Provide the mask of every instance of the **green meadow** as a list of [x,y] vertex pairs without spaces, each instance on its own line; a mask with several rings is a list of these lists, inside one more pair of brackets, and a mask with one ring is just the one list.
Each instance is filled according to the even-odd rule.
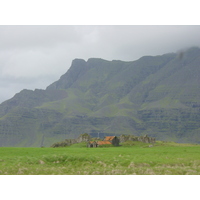
[[164,142],[158,141],[152,146],[149,144],[137,142],[127,142],[118,147],[105,146],[100,148],[87,148],[85,143],[81,143],[66,147],[60,148],[52,148],[48,147],[42,148],[36,148],[28,147],[24,148],[18,147],[0,147],[0,175],[200,175],[200,145],[190,144],[181,144],[170,142]]

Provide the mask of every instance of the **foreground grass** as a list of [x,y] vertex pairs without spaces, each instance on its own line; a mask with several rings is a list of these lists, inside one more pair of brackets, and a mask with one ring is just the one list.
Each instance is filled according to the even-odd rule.
[[136,143],[128,143],[120,147],[98,148],[87,148],[82,145],[76,145],[64,148],[20,148],[0,147],[0,174],[3,175],[79,175],[165,175],[200,175],[200,145],[181,144],[157,142],[151,149],[148,144],[140,143],[134,142]]

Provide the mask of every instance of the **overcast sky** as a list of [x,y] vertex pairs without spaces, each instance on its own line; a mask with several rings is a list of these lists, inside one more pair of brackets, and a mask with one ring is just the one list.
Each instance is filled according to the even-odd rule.
[[78,58],[87,59],[92,57],[101,58],[108,60],[116,60],[133,61],[145,55],[161,55],[165,53],[173,52],[194,46],[200,47],[200,26],[138,26],[134,25],[124,26],[88,26],[84,25],[80,26],[30,26],[27,25],[23,26],[0,25],[0,102],[4,101],[12,97],[23,89],[44,89],[50,84],[55,81],[68,70],[73,59]]

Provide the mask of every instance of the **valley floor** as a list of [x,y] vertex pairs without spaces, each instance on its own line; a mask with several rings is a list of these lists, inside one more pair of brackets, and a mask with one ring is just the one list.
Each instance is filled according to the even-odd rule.
[[91,148],[85,147],[85,144],[78,146],[77,145],[63,148],[28,148],[6,147],[0,147],[0,175],[200,175],[200,145],[180,144],[172,143],[156,142],[153,147],[149,147],[149,144],[135,142],[134,144],[127,144],[123,146],[117,147]]

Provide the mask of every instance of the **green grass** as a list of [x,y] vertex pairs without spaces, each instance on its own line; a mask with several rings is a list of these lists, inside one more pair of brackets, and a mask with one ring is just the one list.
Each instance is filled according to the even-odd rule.
[[29,148],[7,147],[0,147],[0,174],[3,175],[63,175],[70,175],[162,175],[166,174],[171,175],[200,175],[200,145],[183,144],[179,144],[171,142],[157,142],[153,147],[149,147],[150,144],[135,142],[127,142],[122,146],[116,147],[94,148],[87,148],[84,143],[72,145],[72,146],[64,148]]

